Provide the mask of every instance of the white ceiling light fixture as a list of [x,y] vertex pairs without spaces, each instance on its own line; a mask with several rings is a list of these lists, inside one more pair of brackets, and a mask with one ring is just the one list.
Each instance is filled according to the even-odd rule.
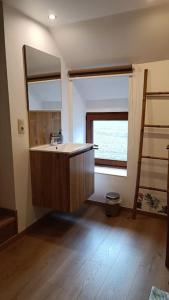
[[56,19],[56,15],[54,14],[49,14],[48,18],[50,19],[48,20],[54,21]]

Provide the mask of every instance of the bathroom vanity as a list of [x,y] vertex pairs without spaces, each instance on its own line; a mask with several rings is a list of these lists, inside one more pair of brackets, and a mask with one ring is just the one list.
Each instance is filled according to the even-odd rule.
[[31,170],[32,192],[32,197],[33,205],[40,207],[44,207],[54,209],[63,212],[73,212],[79,209],[80,205],[88,199],[94,192],[94,152],[92,144],[62,144],[56,146],[46,145],[34,147],[30,149]]
[[61,77],[61,59],[25,45],[24,50],[25,73],[26,83],[29,126],[30,155],[31,169],[32,195],[33,205],[39,207],[44,207],[54,209],[63,212],[72,212],[78,209],[83,202],[89,198],[94,191],[94,152],[92,144],[62,144],[55,146],[48,145],[51,141],[51,135],[55,137],[61,129],[62,104]]

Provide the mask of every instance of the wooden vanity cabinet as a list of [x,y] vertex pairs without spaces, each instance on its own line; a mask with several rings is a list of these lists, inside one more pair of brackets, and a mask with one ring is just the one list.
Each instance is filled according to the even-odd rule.
[[74,154],[61,153],[53,152],[30,151],[31,169],[32,197],[33,205],[36,206],[49,208],[64,212],[72,212],[77,210],[83,202],[85,202],[94,192],[94,149],[89,150]]

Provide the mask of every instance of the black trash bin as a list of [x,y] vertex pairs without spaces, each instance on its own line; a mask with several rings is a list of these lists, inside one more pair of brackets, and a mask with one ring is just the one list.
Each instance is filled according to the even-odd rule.
[[106,216],[110,217],[114,217],[119,215],[120,211],[120,205],[121,201],[120,194],[115,192],[110,192],[105,195],[106,201]]

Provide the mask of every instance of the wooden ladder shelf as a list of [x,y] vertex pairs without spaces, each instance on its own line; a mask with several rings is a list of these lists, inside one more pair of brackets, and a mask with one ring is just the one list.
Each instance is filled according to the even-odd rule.
[[169,128],[169,125],[153,124],[145,124],[146,107],[146,103],[148,99],[149,100],[159,97],[158,100],[162,99],[161,98],[169,100],[169,92],[147,92],[147,87],[148,71],[146,68],[144,71],[144,81],[143,92],[142,113],[141,122],[140,139],[139,148],[138,163],[137,170],[136,185],[134,201],[133,210],[133,218],[136,218],[137,210],[137,204],[139,192],[139,189],[151,190],[156,191],[163,192],[168,194],[168,187],[165,189],[157,188],[148,186],[144,186],[140,185],[141,169],[142,159],[148,159],[155,160],[168,161],[168,158],[162,157],[151,156],[147,156],[142,154],[143,150],[144,130],[144,128]]

